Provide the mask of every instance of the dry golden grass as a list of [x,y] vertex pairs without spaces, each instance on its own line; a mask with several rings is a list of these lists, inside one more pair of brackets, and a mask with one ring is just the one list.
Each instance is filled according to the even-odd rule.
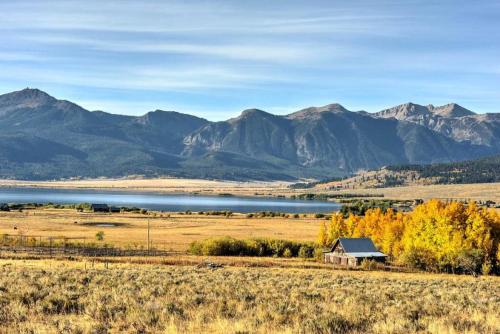
[[290,183],[284,182],[259,182],[255,181],[247,182],[223,181],[196,179],[180,179],[172,178],[150,179],[92,179],[78,180],[56,181],[29,181],[7,180],[0,180],[0,187],[31,187],[50,188],[73,189],[83,188],[112,190],[143,191],[149,191],[171,193],[193,193],[210,194],[231,193],[237,195],[246,195],[253,196],[257,193],[263,195],[273,195],[277,191],[281,192],[286,191],[287,187]]
[[[163,214],[158,213],[146,215],[135,213],[104,214],[96,213],[82,213],[69,209],[38,209],[22,211],[0,212],[0,234],[50,236],[62,236],[70,238],[81,237],[94,242],[97,231],[105,232],[104,242],[121,247],[132,246],[147,246],[147,223],[150,222],[151,238],[154,247],[168,250],[185,251],[190,243],[195,240],[203,240],[211,237],[228,236],[241,239],[257,237],[268,237],[300,241],[316,241],[319,225],[323,220],[313,218],[312,216],[296,218],[271,217],[263,218],[248,218],[243,214],[236,214],[227,218],[223,216],[183,215],[177,213]],[[101,227],[90,224],[107,223],[122,224],[115,227]]]
[[83,262],[0,260],[0,332],[13,333],[472,333],[498,333],[500,329],[498,313],[500,306],[500,281],[498,277],[482,277],[477,279],[463,276],[418,274],[400,274],[377,272],[351,272],[322,269],[236,268],[230,267],[214,270],[189,266],[169,266],[126,264],[112,264],[107,270],[101,266],[86,270]]
[[[326,193],[334,193],[339,194],[346,193],[382,195],[386,198],[393,199],[422,199],[426,200],[435,198],[436,199],[479,200],[492,200],[496,202],[500,202],[500,183],[486,183],[482,184],[464,184],[442,185],[425,185],[407,186],[386,188],[370,189],[341,190],[333,192],[326,191]],[[314,192],[325,192],[324,189],[318,188]]]

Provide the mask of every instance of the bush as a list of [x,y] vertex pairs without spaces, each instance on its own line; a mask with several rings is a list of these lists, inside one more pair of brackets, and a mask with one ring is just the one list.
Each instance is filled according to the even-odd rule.
[[97,232],[95,236],[96,238],[96,240],[101,241],[105,240],[104,239],[104,232],[102,231],[98,231],[100,232]]
[[303,258],[313,258],[315,249],[313,246],[303,245],[299,248],[298,255],[298,257]]
[[318,247],[316,248],[314,248],[313,256],[314,258],[315,259],[319,261],[323,261],[323,252],[322,248]]
[[415,248],[408,248],[402,255],[400,260],[402,263],[414,268],[425,270],[429,270],[436,271],[437,265],[435,262],[433,255],[429,252],[423,249]]
[[461,252],[457,258],[458,266],[464,273],[467,273],[472,275],[476,275],[480,272],[482,268],[482,264],[484,256],[483,252],[481,250],[473,249],[474,250],[465,251]]
[[214,256],[263,256],[286,257],[296,257],[309,258],[313,257],[315,251],[315,247],[313,243],[303,243],[277,239],[252,239],[240,240],[229,237],[213,238],[200,241],[195,241],[190,244],[188,252],[195,255]]
[[492,269],[492,264],[489,262],[484,262],[481,267],[481,271],[483,275],[489,275],[491,272],[493,268]]
[[371,270],[375,269],[378,265],[378,264],[375,260],[367,259],[363,259],[361,262],[360,267],[363,269],[367,270]]

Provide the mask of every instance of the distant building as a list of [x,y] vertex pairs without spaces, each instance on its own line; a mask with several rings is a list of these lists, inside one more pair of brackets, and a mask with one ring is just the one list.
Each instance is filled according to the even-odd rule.
[[110,212],[110,209],[108,205],[106,204],[91,204],[91,210],[94,212]]
[[378,262],[385,262],[387,255],[384,254],[378,251],[370,238],[338,238],[335,242],[329,252],[324,252],[324,262],[327,263],[350,266],[359,266],[364,259],[374,260]]
[[111,206],[110,208],[110,212],[113,213],[120,213],[121,211],[121,209],[120,208],[115,206]]

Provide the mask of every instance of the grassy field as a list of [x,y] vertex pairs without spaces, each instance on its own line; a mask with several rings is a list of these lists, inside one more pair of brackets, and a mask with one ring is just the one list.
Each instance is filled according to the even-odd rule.
[[88,189],[120,190],[135,191],[149,191],[171,193],[189,193],[212,194],[229,193],[237,195],[253,196],[258,195],[272,196],[276,191],[280,192],[286,192],[287,188],[290,183],[284,182],[244,182],[192,179],[160,178],[162,179],[99,179],[77,180],[55,181],[29,181],[7,180],[0,180],[0,187],[29,187],[52,188],[75,189],[83,188]]
[[330,269],[257,268],[227,267],[214,270],[189,266],[168,266],[128,264],[113,264],[108,268],[84,269],[84,263],[76,261],[0,260],[0,332],[13,333],[257,333],[498,333],[500,329],[498,313],[500,306],[500,280],[496,277],[473,278],[464,276],[367,272],[334,271]]
[[[165,214],[116,213],[112,214],[92,213],[82,213],[72,209],[37,209],[33,210],[0,212],[0,234],[49,236],[84,237],[91,241],[96,241],[95,236],[98,231],[104,231],[104,242],[120,247],[133,246],[147,246],[147,236],[148,220],[150,224],[150,237],[154,247],[167,250],[185,251],[192,241],[221,236],[230,236],[242,239],[256,237],[268,237],[300,241],[316,241],[320,222],[325,220],[316,219],[311,215],[298,218],[271,217],[261,218],[248,218],[243,214],[234,214],[230,217],[218,216],[208,216],[195,214],[189,215],[175,213]],[[103,227],[99,224],[115,224],[115,227]]]
[[425,199],[423,200],[436,199],[477,200],[492,200],[500,204],[500,183],[485,183],[481,184],[463,184],[441,185],[420,185],[370,189],[339,190],[334,192],[325,190],[325,186],[321,185],[310,192],[343,194],[344,193],[382,195],[386,198],[391,199]]

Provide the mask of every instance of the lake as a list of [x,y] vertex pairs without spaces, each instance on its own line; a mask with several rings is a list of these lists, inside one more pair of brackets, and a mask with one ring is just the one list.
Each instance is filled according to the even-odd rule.
[[127,207],[137,207],[150,210],[167,211],[184,211],[188,210],[195,211],[219,211],[226,210],[244,213],[266,211],[293,213],[325,213],[336,211],[341,207],[338,203],[323,201],[296,200],[280,198],[260,198],[232,196],[228,197],[222,196],[193,195],[185,194],[170,194],[147,192],[114,191],[81,189],[71,189],[15,188],[0,188],[0,203],[52,203],[56,204],[91,203],[104,203],[112,206]]

